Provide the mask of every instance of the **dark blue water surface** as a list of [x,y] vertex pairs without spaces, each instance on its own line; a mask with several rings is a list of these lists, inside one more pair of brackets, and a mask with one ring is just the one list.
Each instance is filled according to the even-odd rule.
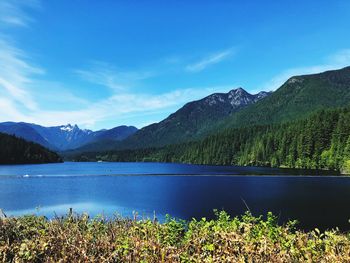
[[154,212],[161,221],[166,214],[185,219],[208,217],[213,217],[213,209],[223,209],[233,215],[243,214],[248,208],[255,215],[265,214],[268,210],[278,215],[281,223],[289,219],[298,219],[302,228],[308,229],[316,227],[323,229],[338,227],[344,230],[349,230],[350,206],[350,178],[338,176],[329,172],[249,167],[219,166],[207,166],[155,163],[65,163],[61,164],[23,165],[0,166],[0,207],[7,215],[39,214],[51,217],[64,214],[71,208],[77,212],[87,212],[92,216],[103,214],[110,217],[116,213],[126,216],[132,216],[133,211],[137,211],[140,216],[153,217]]

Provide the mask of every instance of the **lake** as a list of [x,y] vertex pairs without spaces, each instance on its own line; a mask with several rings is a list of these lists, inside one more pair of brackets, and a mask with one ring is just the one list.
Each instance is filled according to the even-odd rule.
[[75,212],[87,212],[93,216],[101,214],[111,217],[116,213],[126,216],[132,216],[134,210],[141,216],[153,218],[154,212],[159,220],[164,220],[165,214],[184,219],[207,217],[213,218],[213,209],[224,209],[232,215],[243,214],[248,208],[255,216],[271,211],[279,217],[279,222],[284,222],[288,219],[296,219],[300,221],[299,227],[306,229],[317,227],[321,229],[337,227],[343,230],[350,230],[350,178],[339,176],[331,172],[251,167],[215,166],[157,163],[75,163],[68,162],[59,164],[25,165],[0,165],[0,207],[8,215],[39,214],[49,217],[65,214],[71,206]]

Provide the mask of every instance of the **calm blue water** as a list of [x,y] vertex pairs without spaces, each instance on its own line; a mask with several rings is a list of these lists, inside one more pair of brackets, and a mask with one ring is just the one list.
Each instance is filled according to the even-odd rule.
[[342,229],[350,229],[348,221],[350,217],[350,178],[335,176],[328,172],[246,167],[205,166],[156,163],[64,163],[62,164],[24,165],[0,166],[0,206],[8,215],[39,214],[50,217],[65,214],[71,206],[77,212],[87,212],[91,215],[103,214],[110,217],[115,213],[127,216],[132,216],[133,211],[137,211],[140,216],[153,217],[153,212],[161,221],[166,214],[185,219],[208,217],[213,217],[213,209],[224,209],[232,215],[240,215],[249,208],[254,215],[266,214],[268,210],[278,215],[281,223],[288,219],[297,219],[301,222],[300,227],[307,229],[317,227],[324,229],[338,226]]

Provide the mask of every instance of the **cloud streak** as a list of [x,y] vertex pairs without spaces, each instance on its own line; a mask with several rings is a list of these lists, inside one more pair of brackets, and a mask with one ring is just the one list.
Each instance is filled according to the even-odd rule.
[[33,20],[26,14],[25,10],[28,8],[33,8],[35,9],[40,8],[40,2],[36,0],[27,0],[23,1],[19,0],[1,0],[0,3],[0,24],[14,26],[18,26],[25,27]]
[[7,41],[0,38],[0,90],[3,89],[15,101],[21,104],[28,109],[33,110],[37,108],[37,104],[31,96],[29,91],[28,86],[32,81],[32,75],[43,74],[44,72],[41,68],[33,66],[25,60],[28,59],[22,50],[16,48]]
[[204,70],[208,67],[212,65],[217,64],[225,60],[231,56],[233,55],[233,49],[229,49],[227,50],[226,50],[212,54],[194,63],[187,65],[185,68],[186,71],[194,73],[199,72]]

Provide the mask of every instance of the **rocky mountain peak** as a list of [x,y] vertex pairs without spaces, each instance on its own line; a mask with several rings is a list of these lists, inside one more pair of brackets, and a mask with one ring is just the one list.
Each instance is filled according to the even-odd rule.
[[270,95],[271,93],[272,95],[272,91],[267,92],[265,91],[261,91],[255,95],[256,99],[259,100],[264,98]]
[[258,101],[258,100],[262,99],[271,94],[271,92],[268,92],[262,91],[257,94],[253,95],[249,93],[241,87],[232,90],[227,93],[215,93],[204,98],[204,102],[210,106],[213,106],[219,104],[227,104],[231,105],[232,108],[238,108],[242,106],[245,106]]

